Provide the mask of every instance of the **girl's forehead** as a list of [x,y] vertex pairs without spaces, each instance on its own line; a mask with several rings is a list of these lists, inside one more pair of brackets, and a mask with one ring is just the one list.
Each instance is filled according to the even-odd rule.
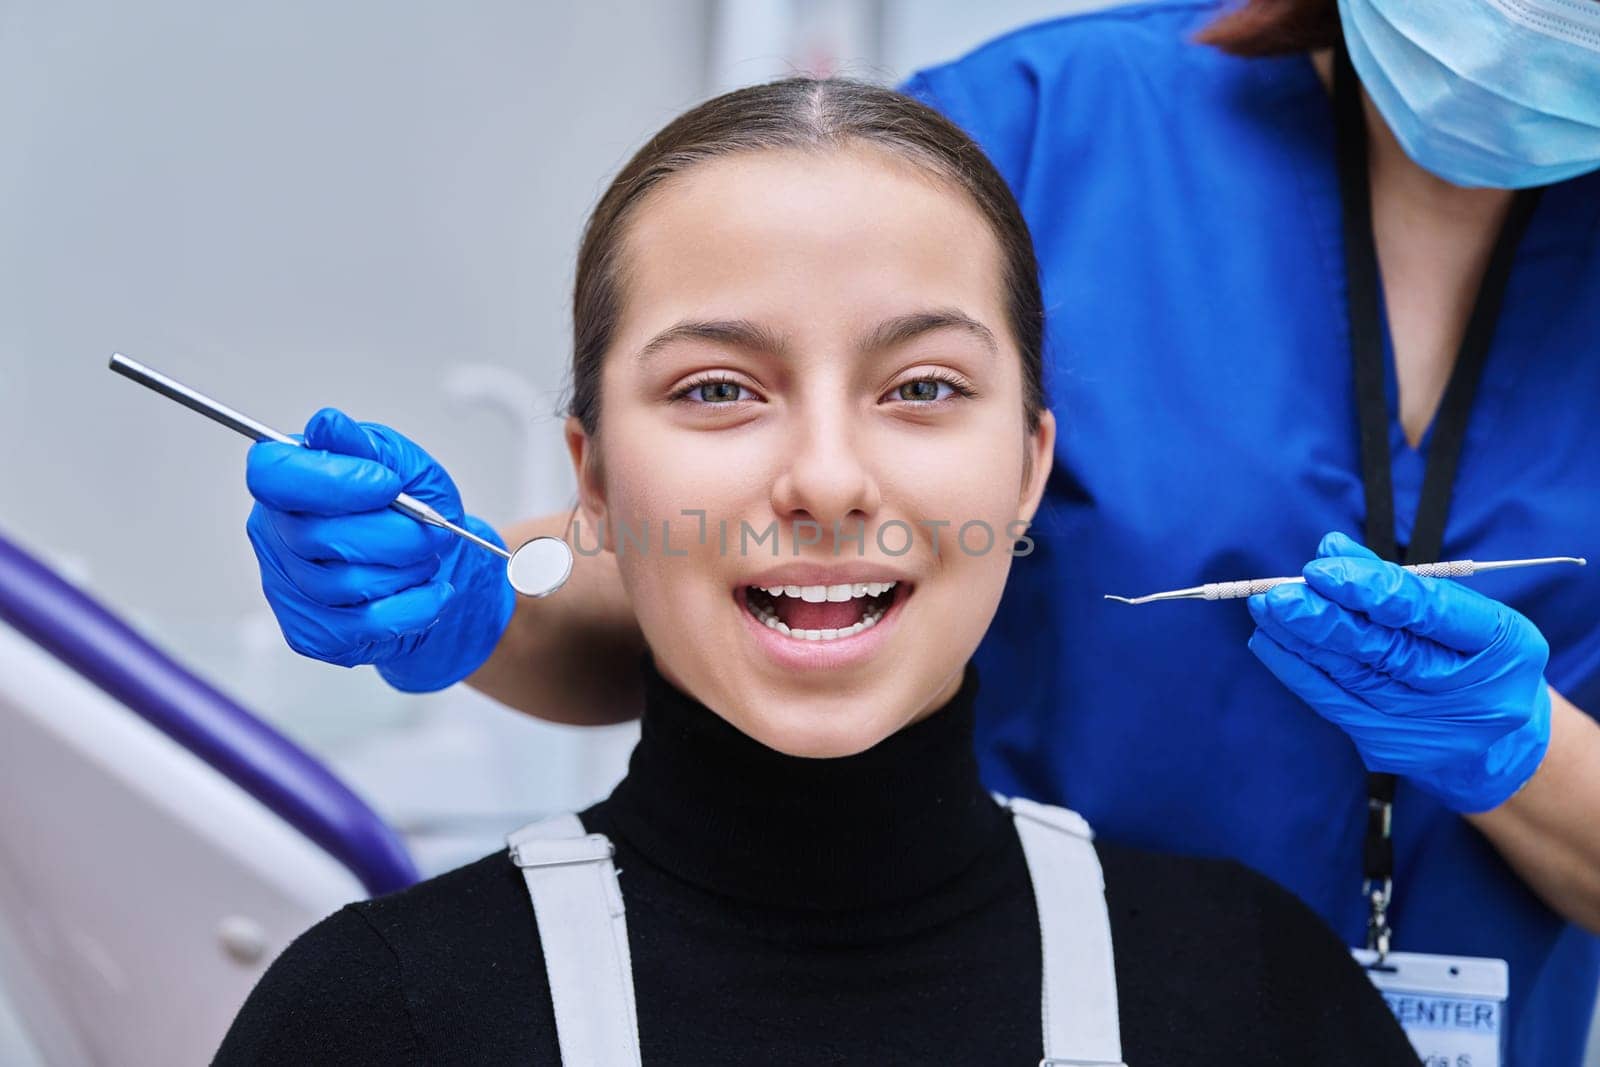
[[745,225],[768,216],[780,220],[806,214],[814,221],[859,222],[863,211],[890,222],[900,218],[916,218],[925,226],[968,223],[983,227],[982,218],[967,192],[915,162],[884,149],[863,144],[811,149],[769,149],[737,152],[695,164],[665,180],[644,199],[635,214],[635,226],[648,219],[666,217],[705,223],[719,218]]
[[622,247],[627,301],[716,302],[739,298],[812,303],[885,299],[914,292],[921,302],[972,304],[993,312],[999,309],[1002,263],[998,242],[972,199],[962,190],[907,161],[877,150],[777,151],[743,152],[697,165],[663,183],[637,206]]

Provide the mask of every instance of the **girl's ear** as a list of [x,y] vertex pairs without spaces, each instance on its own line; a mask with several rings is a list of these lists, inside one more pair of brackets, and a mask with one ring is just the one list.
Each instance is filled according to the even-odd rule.
[[1019,502],[1018,519],[1031,523],[1039,505],[1052,467],[1056,426],[1052,411],[1045,407],[1040,413],[1037,429],[1027,437],[1023,484]]
[[579,499],[579,506],[583,520],[598,532],[597,541],[609,550],[611,546],[606,536],[604,481],[596,440],[585,431],[579,419],[569,415],[564,424],[564,436],[576,477]]

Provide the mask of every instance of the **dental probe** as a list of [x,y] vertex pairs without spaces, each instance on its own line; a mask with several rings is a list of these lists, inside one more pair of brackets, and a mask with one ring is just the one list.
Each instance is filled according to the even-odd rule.
[[[572,560],[571,548],[560,538],[544,536],[529,541],[511,552],[450,521],[426,503],[403,492],[388,506],[421,522],[447,530],[505,559],[508,581],[518,593],[532,597],[543,597],[559,589],[570,575]],[[255,441],[272,441],[297,447],[306,447],[300,442],[120,353],[110,356],[110,369],[150,389]]]
[[[1284,584],[1305,584],[1304,576],[1252,579],[1215,583],[1184,589],[1156,593],[1134,598],[1106,594],[1105,599],[1131,604],[1184,599],[1218,600],[1244,598]],[[1422,577],[1441,578],[1459,578],[1492,571],[1553,564],[1586,565],[1586,559],[1577,557],[1544,557],[1531,559],[1492,561],[1459,560],[1403,566],[1404,570]]]

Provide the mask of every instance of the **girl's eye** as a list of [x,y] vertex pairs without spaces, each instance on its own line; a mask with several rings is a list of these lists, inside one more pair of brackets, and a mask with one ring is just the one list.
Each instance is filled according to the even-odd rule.
[[[934,374],[907,381],[895,387],[885,399],[893,398],[914,405],[928,405],[948,401],[954,396],[971,397],[976,395],[975,391],[958,378],[941,374]],[[730,378],[715,377],[689,382],[672,394],[673,401],[686,401],[696,405],[723,406],[760,398],[752,389]]]
[[907,381],[891,390],[891,395],[897,399],[914,404],[930,404],[949,400],[952,396],[971,397],[975,392],[963,382],[955,377],[936,374]]
[[673,394],[672,400],[686,400],[696,404],[715,405],[723,405],[754,398],[754,393],[738,382],[724,378],[708,378],[688,383]]
[[948,394],[946,390],[953,392],[953,387],[949,383],[933,379],[922,379],[906,383],[898,387],[898,398],[908,401],[924,402],[941,400]]

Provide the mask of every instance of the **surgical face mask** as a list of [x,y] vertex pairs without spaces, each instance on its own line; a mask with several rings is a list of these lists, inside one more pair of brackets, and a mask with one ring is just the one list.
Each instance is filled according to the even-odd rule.
[[1600,168],[1600,0],[1338,0],[1345,41],[1354,67],[1373,102],[1411,159],[1437,176],[1460,186],[1519,188],[1549,184]]

